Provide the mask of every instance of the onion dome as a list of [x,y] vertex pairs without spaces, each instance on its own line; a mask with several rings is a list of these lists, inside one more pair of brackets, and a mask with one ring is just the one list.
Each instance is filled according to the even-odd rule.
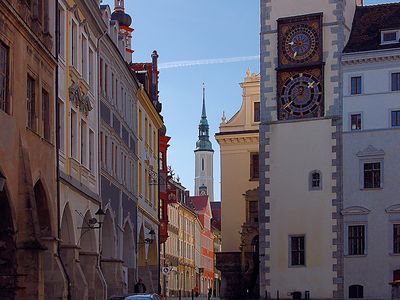
[[118,22],[121,27],[122,26],[130,27],[131,23],[132,25],[132,20],[131,16],[120,10],[117,10],[113,12],[111,16],[111,20],[119,21]]

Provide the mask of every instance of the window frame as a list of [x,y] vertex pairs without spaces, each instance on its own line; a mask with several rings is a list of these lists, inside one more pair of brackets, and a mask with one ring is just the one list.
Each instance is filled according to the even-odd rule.
[[[345,237],[345,242],[346,240],[345,247],[345,252],[346,256],[358,256],[362,257],[367,255],[368,241],[367,235],[368,231],[367,225],[366,223],[354,222],[355,223],[350,223],[346,224]],[[352,244],[350,240],[350,228],[353,227],[363,227],[364,231],[363,232],[363,253],[353,253],[353,251],[351,251]],[[358,237],[353,237],[354,240]]]
[[[319,191],[323,189],[322,172],[319,170],[311,170],[309,174],[309,190],[312,191]],[[313,186],[313,180],[314,180],[313,176],[314,174],[318,174],[319,176],[319,185],[317,186]]]
[[1,41],[0,42],[0,48],[3,48],[5,53],[4,70],[4,83],[5,81],[4,88],[4,97],[2,101],[0,98],[0,110],[8,114],[10,113],[10,92],[9,94],[10,86],[10,47],[6,44]]
[[[399,30],[384,30],[386,31],[381,31],[381,45],[395,44],[399,43],[399,41],[400,35]],[[386,34],[390,34],[395,32],[396,36],[395,40],[392,40],[384,41],[384,35]]]
[[[261,121],[261,108],[260,101],[255,101],[254,100],[252,109],[253,115],[253,123],[260,123]],[[256,105],[258,105],[258,114],[256,114]]]
[[[27,118],[26,127],[35,132],[37,131],[37,119],[37,107],[36,109],[37,101],[37,89],[36,91],[37,80],[35,76],[28,72],[26,83],[27,81],[27,86],[26,90],[27,94],[26,103],[27,107],[26,108]],[[31,82],[32,86],[31,87],[29,82]],[[33,99],[31,99],[32,95],[33,93]],[[33,101],[33,106],[32,104]]]
[[[391,128],[399,128],[400,126],[400,109],[392,109],[390,110],[390,114],[389,123]],[[393,113],[397,113],[398,114],[397,119],[397,121],[399,125],[393,125]]]
[[[349,113],[349,130],[353,132],[359,131],[363,130],[363,113],[361,112],[353,112]],[[353,116],[360,116],[360,128],[357,128],[353,129],[352,124],[353,126],[352,119],[353,121]]]
[[[289,239],[288,244],[289,242],[288,253],[289,251],[288,260],[288,266],[291,268],[299,268],[306,267],[307,260],[306,257],[306,235],[304,234],[301,234],[297,235],[289,235]],[[295,238],[303,238],[303,249],[301,250],[302,249],[293,250],[293,246],[292,248],[293,243],[293,239],[297,239]],[[300,264],[301,262],[301,257],[299,263],[299,264],[293,264],[293,252],[299,252],[300,256],[302,251],[303,253],[303,264]]]
[[[364,286],[363,286],[359,284],[353,284],[355,285],[350,285],[348,289],[348,293],[349,299],[360,299],[364,298]],[[361,287],[361,295],[352,296],[351,298],[351,288],[353,287]],[[358,292],[357,293],[358,295]]]
[[[259,180],[260,176],[260,163],[259,152],[250,152],[250,181],[255,181]],[[255,170],[254,157],[258,156],[257,163],[258,161],[258,166]],[[257,175],[258,173],[258,177]]]
[[[51,111],[50,102],[51,104],[50,98],[50,94],[47,90],[46,88],[42,87],[42,124],[43,128],[42,129],[43,133],[43,137],[46,141],[51,142]],[[46,105],[45,105],[47,102],[47,108]],[[47,97],[44,96],[47,95]]]
[[[362,95],[363,93],[363,76],[359,74],[357,75],[351,75],[350,78],[350,95],[353,96]],[[359,77],[360,83],[359,81],[359,85],[360,86],[356,85],[356,90],[354,94],[353,91],[353,79],[358,79]]]
[[[400,222],[396,222],[392,224],[392,234],[393,232],[392,239],[392,254],[400,254]],[[396,225],[398,227],[397,231],[397,235],[395,229]]]
[[[393,92],[400,92],[400,71],[394,71],[390,73],[390,91]],[[394,80],[394,76],[397,76],[397,81]],[[396,83],[395,85],[394,87],[394,83]]]
[[[360,168],[361,174],[361,179],[360,181],[362,190],[372,190],[383,189],[383,167],[384,167],[383,163],[383,159],[366,159],[364,160],[360,160],[361,166],[361,170]],[[380,164],[380,183],[378,187],[372,186],[374,187],[366,187],[365,182],[365,165],[368,164],[375,164],[378,163]]]

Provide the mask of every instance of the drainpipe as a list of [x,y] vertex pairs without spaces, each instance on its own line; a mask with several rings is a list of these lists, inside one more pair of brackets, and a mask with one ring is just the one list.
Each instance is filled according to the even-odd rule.
[[56,131],[55,129],[56,135],[56,181],[57,213],[58,234],[57,241],[57,254],[67,281],[67,299],[70,300],[72,299],[71,286],[71,281],[62,258],[60,249],[61,243],[61,212],[60,189],[60,168],[59,161],[60,139],[60,120],[59,115],[58,96],[59,74],[58,76],[59,67],[58,63],[59,57],[59,40],[60,30],[59,32],[60,20],[58,10],[58,0],[55,4],[55,37],[56,44],[55,51],[55,57],[57,62],[55,78],[55,92],[56,114]]

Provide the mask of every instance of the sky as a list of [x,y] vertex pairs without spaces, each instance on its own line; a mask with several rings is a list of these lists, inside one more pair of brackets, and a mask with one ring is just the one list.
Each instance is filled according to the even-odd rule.
[[[260,28],[259,15],[259,0],[125,0],[125,10],[132,16],[134,62],[151,61],[151,52],[157,49],[159,56],[160,72],[159,91],[163,109],[162,113],[167,129],[167,133],[171,138],[168,154],[168,163],[179,177],[182,184],[193,193],[195,172],[194,165],[194,150],[198,134],[198,126],[201,116],[202,94],[202,83],[206,85],[206,103],[208,120],[210,125],[210,139],[213,145],[214,152],[214,200],[220,200],[220,149],[213,135],[218,132],[223,110],[228,119],[239,110],[242,100],[242,91],[238,83],[243,81],[247,68],[255,73],[259,73],[259,36]],[[365,5],[399,1],[385,0],[365,0]],[[102,0],[103,4],[109,4],[113,9],[115,0]]]

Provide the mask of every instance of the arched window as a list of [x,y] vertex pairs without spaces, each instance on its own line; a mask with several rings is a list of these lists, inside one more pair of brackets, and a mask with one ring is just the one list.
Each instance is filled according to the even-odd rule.
[[353,285],[349,286],[349,298],[363,298],[363,286],[359,285]]
[[202,171],[204,171],[204,158],[202,158]]
[[309,181],[309,189],[312,190],[321,190],[322,188],[322,175],[320,171],[316,170],[310,172]]

